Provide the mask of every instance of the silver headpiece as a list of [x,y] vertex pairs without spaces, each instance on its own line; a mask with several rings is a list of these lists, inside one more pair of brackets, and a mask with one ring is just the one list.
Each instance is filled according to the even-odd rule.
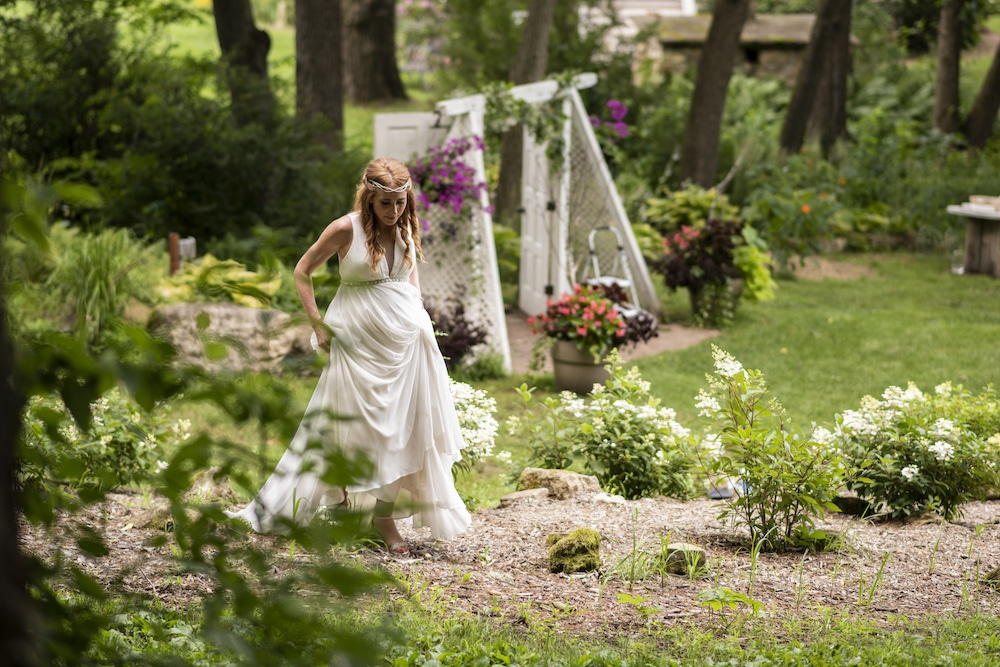
[[400,193],[406,191],[410,186],[411,183],[409,179],[401,186],[397,188],[391,188],[374,180],[366,178],[366,183],[371,187],[377,188],[388,193]]

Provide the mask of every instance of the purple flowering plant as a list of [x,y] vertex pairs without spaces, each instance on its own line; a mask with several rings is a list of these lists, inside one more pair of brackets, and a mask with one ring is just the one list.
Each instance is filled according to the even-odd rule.
[[613,144],[619,139],[627,137],[629,133],[629,128],[624,119],[628,112],[628,107],[620,101],[615,99],[611,99],[606,103],[611,120],[603,120],[597,116],[593,115],[590,116],[590,122],[599,138]]
[[484,150],[485,146],[482,138],[478,136],[453,138],[442,145],[432,146],[427,154],[417,159],[415,163],[409,167],[413,182],[418,191],[417,200],[427,211],[433,206],[438,206],[458,215],[467,210],[473,204],[479,203],[481,193],[486,189],[486,183],[477,180],[475,167],[462,157],[472,150]]

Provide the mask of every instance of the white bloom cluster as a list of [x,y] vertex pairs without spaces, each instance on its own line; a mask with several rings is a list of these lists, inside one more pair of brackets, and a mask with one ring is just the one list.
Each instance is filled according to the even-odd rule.
[[950,460],[955,452],[952,444],[942,440],[938,440],[927,449],[935,455],[937,460],[942,462]]
[[936,438],[951,438],[959,435],[959,429],[957,428],[952,420],[944,418],[938,418],[932,425],[930,429],[930,434]]
[[888,408],[900,409],[906,408],[911,403],[925,399],[923,393],[916,387],[914,383],[909,382],[906,391],[896,386],[889,386],[883,393],[883,401]]
[[936,395],[945,398],[950,397],[952,393],[953,389],[952,383],[949,380],[940,384],[935,387],[935,391]]
[[813,441],[821,445],[830,445],[834,443],[836,439],[835,434],[829,430],[823,427],[815,427],[811,436]]
[[497,409],[495,400],[484,391],[475,389],[468,384],[451,380],[451,391],[460,425],[467,455],[476,460],[480,460],[492,454],[496,436],[499,426],[494,415]]
[[726,352],[713,345],[713,356],[716,373],[721,376],[728,377],[732,377],[744,371],[742,364]]
[[702,417],[713,417],[721,410],[721,406],[716,398],[701,389],[696,397],[696,402],[695,407],[699,410],[698,414]]
[[876,435],[880,429],[878,424],[872,419],[873,415],[865,411],[846,410],[841,416],[841,421],[838,426],[838,430],[842,436],[865,436]]
[[901,471],[901,475],[908,481],[912,481],[919,475],[920,471],[919,467],[914,465],[910,465],[905,467]]

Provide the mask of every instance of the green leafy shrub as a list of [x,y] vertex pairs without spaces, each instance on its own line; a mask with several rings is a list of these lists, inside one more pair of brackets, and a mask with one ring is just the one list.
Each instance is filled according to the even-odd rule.
[[700,456],[700,468],[709,478],[722,481],[737,480],[742,492],[726,501],[719,520],[730,520],[749,529],[751,541],[767,550],[782,550],[789,546],[821,540],[824,536],[815,526],[817,518],[822,518],[827,510],[838,511],[832,501],[845,480],[847,468],[839,450],[827,439],[805,434],[786,419],[782,405],[769,395],[763,375],[759,370],[746,369],[730,355],[713,344],[714,374],[708,376],[709,391],[700,391],[697,405],[701,415],[710,419],[711,427],[721,428],[720,432],[707,438],[716,454]]
[[270,305],[271,298],[278,293],[282,282],[281,276],[273,272],[256,272],[249,270],[242,264],[233,260],[221,260],[206,254],[194,262],[186,262],[178,273],[163,280],[156,288],[157,296],[162,303],[219,302],[230,302],[249,307],[266,307]]
[[884,508],[891,518],[901,518],[929,511],[937,511],[948,521],[960,514],[962,504],[984,496],[987,491],[1000,485],[1000,405],[991,386],[978,396],[950,383],[939,385],[933,395],[925,394],[911,382],[905,390],[898,387],[887,387],[880,400],[866,395],[858,410],[848,410],[838,416],[835,436],[831,436],[853,466],[860,470],[861,477],[851,482],[850,488],[877,507]]
[[615,350],[607,357],[611,377],[602,386],[598,385],[587,397],[580,397],[570,392],[546,399],[540,408],[533,410],[531,391],[523,384],[519,389],[525,411],[507,421],[511,435],[527,438],[533,449],[528,464],[549,468],[567,468],[575,461],[581,462],[584,469],[597,477],[603,489],[630,499],[663,495],[679,498],[690,498],[694,492],[691,464],[687,452],[691,445],[690,432],[676,421],[676,413],[650,394],[650,384],[643,380],[637,367],[626,369]]
[[34,397],[27,405],[24,417],[24,436],[21,471],[24,484],[61,483],[74,487],[95,485],[106,489],[146,482],[167,466],[165,459],[170,451],[190,436],[190,423],[185,420],[173,420],[164,406],[160,406],[154,411],[144,411],[115,387],[90,405],[91,421],[87,428],[79,428],[61,400],[54,397]]
[[669,193],[664,197],[652,197],[647,200],[643,213],[643,221],[651,226],[660,234],[665,236],[675,233],[685,227],[692,229],[703,229],[710,219],[734,220],[739,218],[739,209],[731,204],[727,196],[718,192],[715,188],[706,189],[690,183],[682,189]]

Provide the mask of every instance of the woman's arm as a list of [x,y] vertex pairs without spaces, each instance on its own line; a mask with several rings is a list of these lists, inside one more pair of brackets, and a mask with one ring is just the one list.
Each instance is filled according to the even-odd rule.
[[321,234],[318,240],[306,251],[297,264],[293,273],[296,288],[305,311],[317,336],[319,347],[324,350],[329,350],[330,342],[330,333],[323,321],[316,302],[312,281],[312,274],[336,253],[346,253],[352,243],[353,229],[349,215],[332,221]]

